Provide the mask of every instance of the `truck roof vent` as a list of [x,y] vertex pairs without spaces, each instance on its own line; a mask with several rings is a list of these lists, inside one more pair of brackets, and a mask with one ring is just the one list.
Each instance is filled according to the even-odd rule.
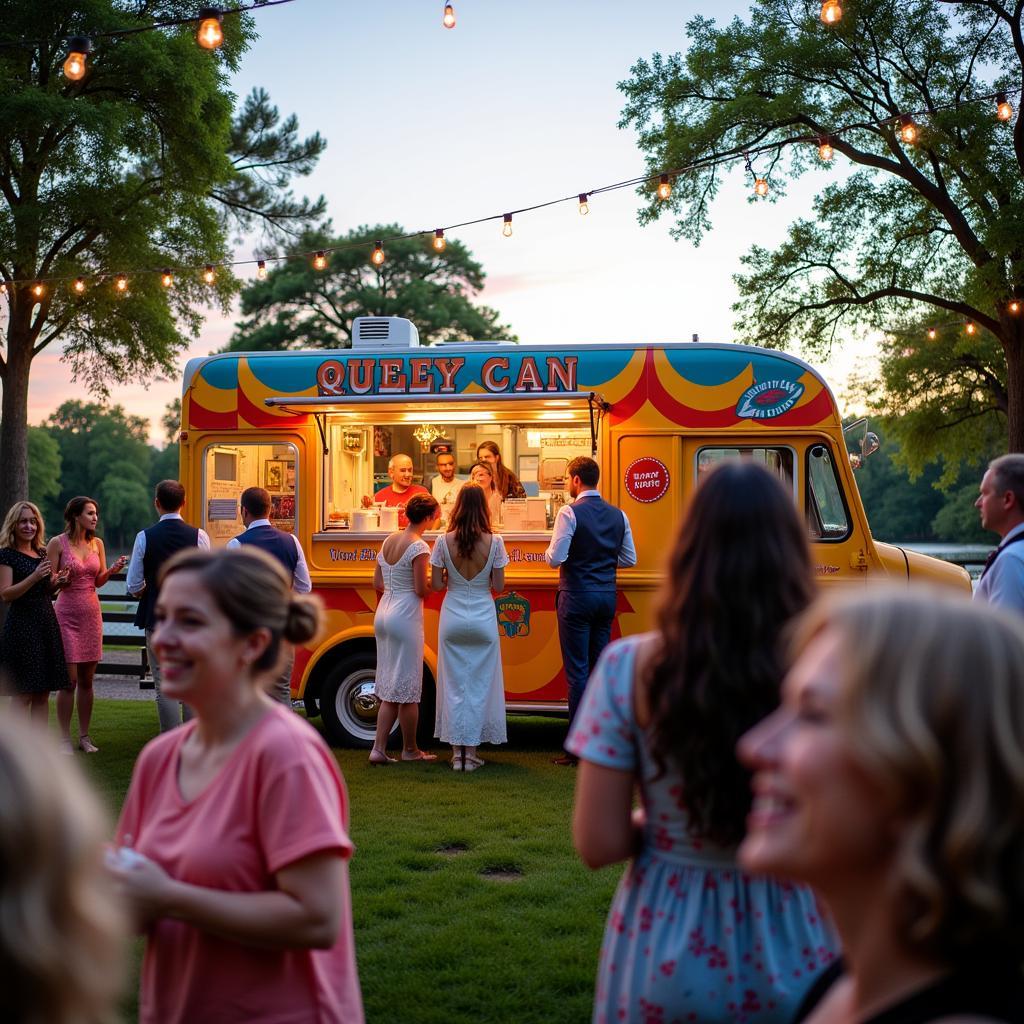
[[413,323],[407,319],[398,317],[356,317],[353,323],[352,348],[357,349],[371,348],[406,349],[419,346],[419,338],[417,329]]

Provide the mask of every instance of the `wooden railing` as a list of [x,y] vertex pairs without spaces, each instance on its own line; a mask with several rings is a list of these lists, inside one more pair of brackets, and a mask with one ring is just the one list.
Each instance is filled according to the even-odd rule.
[[[133,626],[129,629],[123,629],[124,624],[133,624],[138,599],[130,596],[124,588],[125,573],[113,574],[99,596],[102,604],[115,603],[125,606],[123,610],[117,611],[104,609],[102,613],[104,627],[103,640],[104,648],[115,646],[131,649],[128,653],[137,654],[138,660],[118,661],[102,660],[97,667],[97,675],[138,677],[141,689],[152,689],[154,685],[150,670],[144,632]],[[110,624],[118,624],[122,629],[115,632],[107,630]],[[121,585],[115,589],[111,589],[111,583]]]

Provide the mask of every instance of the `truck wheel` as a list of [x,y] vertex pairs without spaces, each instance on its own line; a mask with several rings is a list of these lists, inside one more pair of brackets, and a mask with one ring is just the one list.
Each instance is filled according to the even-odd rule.
[[337,746],[371,748],[374,740],[379,702],[373,691],[376,662],[375,653],[364,651],[346,658],[331,671],[320,692],[319,703],[324,726],[331,743]]

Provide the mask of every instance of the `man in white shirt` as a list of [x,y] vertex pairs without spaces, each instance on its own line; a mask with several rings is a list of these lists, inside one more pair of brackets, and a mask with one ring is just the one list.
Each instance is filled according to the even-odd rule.
[[1009,454],[991,461],[979,487],[980,494],[975,504],[980,511],[981,526],[1000,535],[1000,544],[987,558],[985,569],[974,593],[975,599],[987,601],[993,605],[1024,614],[1024,454]]
[[[249,545],[259,548],[279,561],[291,577],[293,590],[297,593],[309,593],[312,588],[308,567],[298,538],[291,534],[273,527],[269,519],[271,497],[268,491],[259,487],[250,487],[243,491],[240,500],[242,521],[247,528],[242,534],[228,541],[227,548],[238,548]],[[294,647],[282,641],[284,663],[273,688],[273,696],[286,706],[291,707],[291,676],[294,663]]]
[[455,475],[456,463],[455,456],[451,453],[441,453],[436,456],[436,466],[439,474],[434,476],[431,482],[431,493],[442,508],[442,516],[447,520],[446,507],[453,506],[459,492],[464,485],[465,481]]
[[[627,514],[603,500],[598,492],[599,468],[594,459],[582,456],[572,459],[566,469],[569,493],[574,502],[559,509],[545,557],[548,566],[560,569],[556,604],[559,638],[568,685],[570,728],[589,678],[602,651],[609,641],[616,608],[616,568],[634,566],[638,558]],[[574,766],[578,759],[570,753],[553,760],[557,765]]]
[[152,647],[155,605],[158,589],[156,581],[162,566],[175,552],[190,547],[211,548],[207,532],[185,524],[180,513],[185,501],[185,487],[177,480],[163,480],[156,486],[154,506],[160,518],[157,524],[137,534],[127,571],[126,588],[129,594],[139,599],[134,625],[144,630],[149,664],[153,676],[160,731],[166,732],[192,717],[191,712],[184,703],[162,697],[160,668]]

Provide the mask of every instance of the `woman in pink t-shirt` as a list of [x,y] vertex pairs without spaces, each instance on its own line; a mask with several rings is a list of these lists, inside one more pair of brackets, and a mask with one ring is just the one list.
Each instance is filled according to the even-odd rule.
[[253,1024],[361,1024],[363,1013],[355,959],[347,862],[354,849],[347,833],[347,792],[333,756],[315,730],[269,697],[264,689],[276,670],[282,639],[297,644],[314,638],[322,616],[316,599],[293,593],[282,567],[252,546],[243,550],[183,551],[167,563],[162,576],[153,646],[162,667],[164,695],[191,705],[195,719],[149,743],[139,757],[120,819],[114,869],[148,936],[141,985],[140,1020],[162,1024],[244,1021]]

